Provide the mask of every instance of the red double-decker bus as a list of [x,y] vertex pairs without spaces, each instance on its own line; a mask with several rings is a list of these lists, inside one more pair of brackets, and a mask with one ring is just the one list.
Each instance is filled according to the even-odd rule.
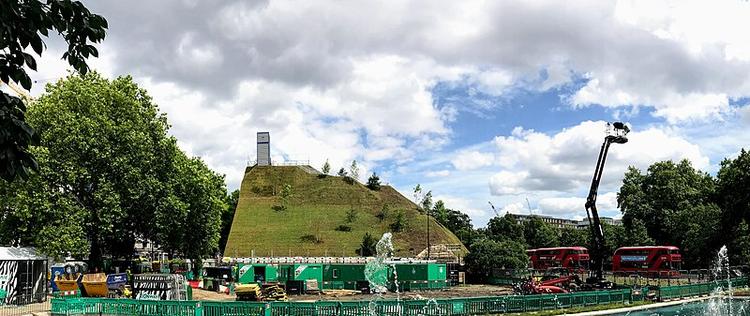
[[557,247],[553,248],[543,248],[526,250],[530,260],[531,268],[537,270],[544,270],[555,267],[569,268],[571,270],[577,270],[582,271],[588,269],[589,261],[590,260],[587,248],[581,247]]
[[682,259],[678,248],[673,246],[642,246],[640,247],[623,247],[616,250],[613,256],[612,263],[612,269],[614,273],[629,274],[644,274],[658,276],[677,276],[681,267]]

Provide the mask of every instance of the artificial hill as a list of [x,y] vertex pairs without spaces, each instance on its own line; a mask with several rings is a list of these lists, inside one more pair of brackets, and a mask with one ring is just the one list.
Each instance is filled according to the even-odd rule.
[[[273,256],[355,256],[364,235],[367,231],[377,240],[385,232],[391,231],[390,226],[396,219],[398,212],[402,212],[406,225],[402,231],[392,233],[396,256],[415,256],[427,247],[427,227],[426,216],[418,211],[416,205],[390,186],[381,186],[380,190],[374,191],[355,181],[346,181],[344,177],[322,175],[316,170],[308,166],[254,166],[247,168],[241,185],[239,200],[226,246],[224,255],[232,257]],[[432,245],[444,244],[457,245],[465,252],[464,247],[456,236],[430,217],[430,241]],[[286,204],[286,210],[278,210],[281,203],[280,191],[287,184],[291,186],[292,195]],[[384,204],[390,209],[382,220],[378,217]],[[347,223],[347,213],[352,209],[356,210],[353,221]],[[351,231],[341,231],[340,225],[350,226]]]

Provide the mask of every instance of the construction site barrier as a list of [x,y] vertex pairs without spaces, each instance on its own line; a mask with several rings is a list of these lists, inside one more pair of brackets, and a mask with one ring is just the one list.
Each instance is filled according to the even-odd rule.
[[675,286],[667,286],[659,288],[659,295],[660,299],[664,300],[696,296],[708,295],[719,288],[724,289],[731,287],[744,287],[748,285],[748,278],[737,278],[737,279],[717,281],[708,283],[694,284]]
[[[237,316],[241,315],[262,316],[301,315],[334,316],[365,316],[376,315],[437,315],[460,316],[525,312],[560,309],[566,308],[641,301],[648,296],[648,289],[638,290],[622,289],[616,290],[569,293],[565,294],[521,295],[445,299],[415,300],[331,301],[301,302],[236,302],[166,301],[157,301],[122,299],[82,298],[53,298],[52,303],[52,315],[61,316],[93,315],[194,316]],[[730,282],[726,281],[708,283],[660,287],[659,294],[660,299],[671,299],[709,294],[718,287],[726,288]],[[747,286],[748,282],[746,278],[730,280],[733,287]]]

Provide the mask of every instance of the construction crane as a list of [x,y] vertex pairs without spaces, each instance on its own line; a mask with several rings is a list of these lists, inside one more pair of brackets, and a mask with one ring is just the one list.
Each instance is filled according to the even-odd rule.
[[500,215],[494,206],[489,200],[488,203],[496,216],[497,218],[501,217]]
[[606,287],[607,283],[603,278],[604,248],[604,236],[603,229],[596,206],[597,194],[609,148],[612,143],[620,144],[624,144],[628,142],[627,135],[631,130],[622,122],[615,122],[613,123],[607,123],[607,134],[602,145],[591,184],[590,190],[585,203],[589,225],[591,233],[592,248],[590,252],[591,258],[591,265],[592,275],[587,279],[587,283],[601,287]]

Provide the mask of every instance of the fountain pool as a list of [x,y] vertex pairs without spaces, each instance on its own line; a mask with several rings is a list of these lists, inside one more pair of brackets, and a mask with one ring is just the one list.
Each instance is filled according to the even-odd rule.
[[[725,298],[725,299],[709,299],[702,301],[686,303],[667,307],[643,310],[624,313],[614,314],[612,315],[633,316],[710,316],[750,316],[750,300],[736,299]],[[719,305],[725,308],[716,308]]]

